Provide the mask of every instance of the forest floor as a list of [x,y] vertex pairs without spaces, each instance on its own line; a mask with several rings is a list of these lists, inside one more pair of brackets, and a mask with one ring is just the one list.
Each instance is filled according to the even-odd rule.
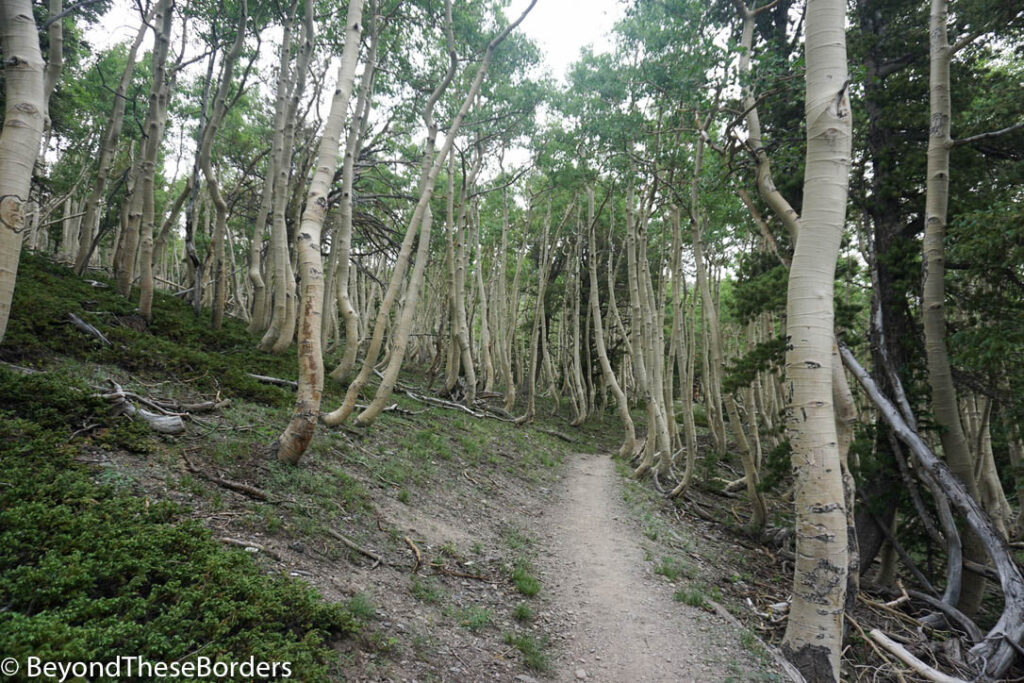
[[[321,429],[298,467],[281,465],[268,456],[268,446],[287,422],[293,395],[289,388],[256,384],[246,371],[294,380],[294,359],[258,354],[237,320],[213,334],[179,300],[158,296],[158,321],[147,329],[131,311],[131,303],[72,277],[65,269],[30,258],[24,263],[11,327],[0,353],[5,395],[0,395],[0,417],[26,420],[59,437],[60,449],[87,478],[75,500],[114,502],[145,511],[97,516],[78,538],[66,534],[50,543],[47,557],[0,558],[16,567],[37,561],[40,578],[71,571],[75,563],[108,561],[109,544],[131,542],[110,574],[140,572],[131,553],[149,552],[124,534],[147,535],[151,503],[169,502],[179,524],[202,524],[216,552],[256,566],[266,577],[310,585],[328,602],[344,607],[345,619],[305,616],[279,637],[310,667],[302,680],[400,681],[559,680],[624,681],[784,681],[761,641],[778,638],[777,627],[765,628],[753,610],[786,599],[785,577],[772,553],[738,533],[737,499],[694,489],[684,501],[668,501],[647,482],[633,480],[626,465],[611,457],[620,433],[610,410],[575,428],[544,399],[535,424],[524,426],[431,404],[404,393],[394,395],[395,406],[368,429]],[[74,653],[39,611],[36,588],[0,583],[12,609],[0,619],[0,646],[15,654],[46,649],[56,659],[106,652],[118,620],[77,621]],[[183,435],[123,434],[126,419],[102,416],[102,404],[67,408],[113,381],[146,400],[183,403],[230,399],[219,411],[194,415]],[[203,613],[176,612],[173,623],[147,607],[138,644],[155,642],[147,628],[190,635],[206,651],[269,654],[246,635],[290,608],[268,593],[265,615],[232,623],[232,607],[212,631]],[[59,492],[26,481],[23,498],[6,501],[10,518],[26,525],[18,534],[47,538],[53,522],[37,521],[26,495],[52,496],[41,503],[67,507]],[[176,565],[180,583],[220,601],[221,590],[198,564],[191,580],[192,555]],[[101,330],[111,343],[103,345],[65,322],[72,312]],[[139,573],[131,584],[99,584],[89,592],[140,591],[146,577]],[[429,378],[412,374],[403,386],[422,396],[432,394]],[[4,618],[26,618],[37,630],[4,631]],[[702,476],[734,478],[728,462],[718,462]],[[62,614],[60,591],[47,591],[51,614]],[[328,386],[323,401],[330,408],[341,398],[341,387]],[[715,613],[721,602],[750,628]],[[168,560],[143,558],[152,573]],[[128,531],[117,525],[128,518],[141,525]],[[51,458],[41,445],[29,457]],[[230,645],[204,640],[231,637]],[[0,449],[18,446],[13,436]],[[11,365],[31,368],[25,376]]]

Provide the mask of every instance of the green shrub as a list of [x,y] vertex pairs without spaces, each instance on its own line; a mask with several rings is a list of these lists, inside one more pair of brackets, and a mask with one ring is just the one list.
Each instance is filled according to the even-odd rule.
[[100,444],[136,452],[149,451],[150,434],[145,424],[126,416],[116,417],[110,415],[110,405],[103,399],[95,395],[99,392],[63,372],[49,372],[26,375],[17,373],[0,366],[0,412],[12,417],[23,419],[45,429],[70,433],[81,430],[85,436]]
[[546,639],[539,640],[529,635],[507,632],[504,636],[505,643],[518,649],[523,657],[523,663],[528,669],[538,672],[546,672],[550,670],[550,659],[545,650],[547,643]]
[[[337,657],[328,644],[335,637],[358,630],[361,613],[323,602],[309,586],[283,576],[265,576],[247,553],[220,545],[200,523],[181,519],[179,508],[96,483],[89,470],[74,461],[66,430],[56,430],[7,414],[0,419],[0,464],[4,485],[0,486],[0,635],[0,652],[22,660],[31,654],[45,660],[106,661],[117,655],[141,655],[152,661],[172,661],[199,652],[216,660],[290,661],[297,680],[325,680]],[[47,414],[31,408],[36,416]]]
[[528,565],[524,563],[520,563],[513,569],[512,576],[512,581],[519,592],[525,596],[530,597],[537,595],[540,591],[540,583],[538,579],[533,576]]
[[[294,379],[296,371],[293,354],[271,355],[255,350],[255,341],[240,320],[228,319],[220,330],[211,330],[207,316],[196,317],[187,303],[164,292],[156,292],[153,307],[153,323],[146,327],[135,313],[135,303],[119,295],[113,287],[95,288],[65,267],[36,254],[25,254],[21,260],[8,328],[0,348],[0,360],[29,365],[43,365],[60,356],[117,366],[128,372],[189,381],[196,391],[222,392],[226,398],[239,398],[274,406],[290,406],[293,400],[292,391],[280,387],[265,385],[246,375],[250,372]],[[106,347],[68,323],[69,312],[98,328],[112,344]],[[94,276],[109,285],[110,281]]]
[[517,604],[513,611],[513,616],[517,621],[526,622],[532,621],[534,615],[532,610],[528,604],[524,602]]

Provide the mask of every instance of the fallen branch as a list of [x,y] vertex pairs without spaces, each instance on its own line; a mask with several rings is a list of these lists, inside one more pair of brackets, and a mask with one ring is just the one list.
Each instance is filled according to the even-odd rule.
[[251,485],[223,478],[215,475],[211,475],[195,465],[191,461],[183,452],[182,457],[189,472],[200,476],[218,485],[241,494],[263,501],[273,502],[268,494],[263,490]]
[[266,376],[250,373],[245,373],[250,377],[262,383],[285,387],[297,390],[299,384],[295,381]]
[[957,625],[966,633],[973,643],[978,643],[985,637],[979,627],[966,615],[955,607],[946,603],[945,602],[925,593],[914,590],[907,590],[907,594],[911,597],[917,599],[942,612],[948,621]]
[[73,313],[68,312],[68,320],[80,331],[97,339],[105,346],[110,346],[113,344],[97,328],[81,319]]
[[550,430],[545,428],[536,428],[536,431],[552,436],[568,443],[575,443],[574,439],[568,436],[554,430]]
[[0,365],[17,374],[26,375],[38,374],[41,371],[5,362],[0,361]]
[[[465,412],[477,418],[483,418],[487,417],[503,421],[514,421],[492,412],[488,408],[483,412],[477,412],[462,404],[438,398],[417,394],[407,387],[396,381],[393,391],[399,393],[406,395],[414,400],[424,403],[461,411]],[[382,377],[382,373],[375,369],[374,372],[378,377]]]
[[948,675],[934,668],[922,661],[910,652],[903,646],[888,637],[877,629],[872,629],[869,634],[872,639],[915,671],[934,683],[967,683],[964,679]]
[[408,536],[404,536],[404,540],[414,554],[415,560],[415,564],[412,570],[414,574],[418,572],[422,564],[422,559],[421,552],[412,540]]
[[236,539],[228,537],[221,537],[217,539],[226,544],[242,548],[248,551],[250,548],[263,553],[275,560],[280,561],[282,557],[274,551],[260,544],[253,542]]
[[900,683],[906,683],[906,680],[902,673],[885,653],[873,640],[869,638],[857,620],[847,611],[845,617],[856,629],[864,641],[866,641],[879,657],[891,667],[894,675]]
[[493,578],[483,575],[478,575],[449,569],[442,565],[433,564],[432,568],[435,573],[451,577],[471,579],[493,584],[497,583]]
[[983,640],[972,647],[970,653],[974,663],[983,669],[983,673],[992,678],[1001,678],[1018,654],[1012,643],[1018,643],[1024,635],[1024,579],[1005,542],[987,514],[945,463],[938,458],[916,432],[906,422],[892,403],[879,389],[873,379],[857,361],[848,347],[841,345],[839,350],[844,364],[859,381],[887,424],[909,448],[923,469],[927,471],[937,486],[959,512],[983,543],[999,576],[1004,599],[1004,607],[999,619]]
[[118,384],[112,380],[108,380],[113,387],[115,391],[100,396],[112,404],[115,414],[126,414],[132,417],[141,417],[151,429],[160,433],[175,435],[185,431],[184,423],[180,416],[174,415],[158,414],[139,408],[132,404],[130,398],[135,395],[130,395]]
[[352,550],[374,561],[374,565],[370,569],[374,569],[383,562],[382,558],[376,554],[362,547],[344,535],[331,528],[327,528],[327,533],[334,538],[339,541]]

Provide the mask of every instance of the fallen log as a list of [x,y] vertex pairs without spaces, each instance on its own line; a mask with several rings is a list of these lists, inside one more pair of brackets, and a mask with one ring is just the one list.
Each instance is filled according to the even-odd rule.
[[870,634],[871,639],[895,656],[916,672],[934,683],[968,683],[964,679],[948,675],[930,666],[908,651],[905,647],[891,639],[877,629],[871,629]]
[[173,435],[185,432],[185,426],[181,416],[154,413],[137,407],[130,400],[131,396],[118,384],[112,380],[107,380],[114,386],[114,391],[100,396],[112,404],[115,414],[125,414],[131,417],[138,417],[144,420],[151,429],[160,433]]
[[297,390],[298,388],[298,382],[279,378],[260,375],[252,373],[245,373],[250,377],[262,383],[273,385],[280,386]]
[[110,346],[113,344],[97,328],[83,320],[73,313],[68,312],[68,320],[80,331],[95,338],[105,346]]
[[879,414],[901,441],[907,445],[921,467],[928,472],[937,487],[949,500],[984,544],[999,578],[1004,598],[1004,607],[999,619],[982,641],[974,645],[969,652],[973,664],[978,667],[981,675],[996,679],[1002,678],[1015,659],[1018,645],[1024,635],[1024,577],[1009,551],[1007,544],[987,514],[945,463],[936,456],[915,430],[910,427],[893,404],[881,391],[870,375],[858,362],[848,347],[840,344],[839,349],[844,364],[856,378],[877,408]]

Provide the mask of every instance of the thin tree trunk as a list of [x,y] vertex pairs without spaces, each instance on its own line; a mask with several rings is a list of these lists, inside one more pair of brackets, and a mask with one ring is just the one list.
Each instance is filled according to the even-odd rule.
[[597,268],[598,255],[595,236],[594,195],[592,188],[588,188],[588,227],[590,303],[594,330],[594,343],[605,381],[613,393],[624,431],[623,443],[619,452],[622,457],[632,456],[636,443],[635,429],[629,410],[628,401],[616,378],[607,354],[604,338],[603,322],[601,317]]
[[106,187],[110,169],[116,152],[122,126],[126,99],[124,95],[133,75],[136,62],[136,56],[148,29],[151,15],[147,15],[141,23],[127,56],[125,68],[115,90],[113,106],[99,150],[96,170],[89,196],[86,201],[85,214],[80,228],[77,253],[74,269],[80,275],[84,273],[93,250],[93,239],[99,218],[102,200]]
[[[310,186],[297,240],[301,281],[301,301],[298,350],[298,389],[292,418],[284,432],[275,443],[278,461],[296,464],[312,440],[320,408],[324,377],[321,331],[324,291],[320,236],[328,205],[328,196],[336,169],[339,146],[353,86],[360,45],[363,0],[350,0],[347,11],[345,42],[338,71],[336,89],[320,143],[317,167]],[[351,125],[360,125],[355,119]]]
[[369,41],[353,124],[350,128],[342,169],[342,192],[339,207],[339,224],[335,237],[337,249],[337,304],[345,329],[345,343],[342,359],[330,375],[333,380],[343,382],[348,380],[354,367],[360,342],[359,317],[351,300],[349,286],[351,262],[352,214],[355,159],[359,156],[363,133],[366,127],[371,108],[377,48],[379,37],[376,21],[376,3],[372,3],[371,20],[368,25]]
[[[945,267],[944,244],[949,193],[950,126],[952,108],[950,96],[950,65],[952,54],[947,35],[947,0],[932,0],[930,16],[930,133],[928,146],[923,271],[922,314],[931,402],[944,454],[952,470],[964,483],[974,499],[979,499],[979,490],[974,477],[974,468],[959,415],[956,391],[953,383],[946,342],[944,271]],[[965,578],[958,608],[968,616],[976,614],[984,595],[985,578],[970,572]],[[981,563],[988,561],[984,545],[975,534],[968,532],[962,540],[966,559]]]
[[288,71],[289,56],[282,44],[281,80],[278,89],[278,103],[283,109],[279,129],[275,130],[275,146],[280,142],[279,164],[275,167],[271,219],[271,247],[273,270],[273,310],[270,324],[259,345],[260,350],[277,354],[283,353],[291,344],[295,330],[295,281],[290,262],[286,218],[298,104],[305,87],[306,75],[311,57],[314,37],[312,0],[304,0],[303,43],[293,73],[294,81]]
[[[154,58],[154,79],[150,101],[150,111],[147,116],[147,138],[143,154],[142,177],[136,189],[142,193],[140,235],[140,291],[139,312],[147,322],[152,322],[153,278],[153,249],[155,182],[156,165],[163,137],[171,86],[170,78],[166,70],[166,60],[169,49],[170,35],[173,19],[172,4],[170,0],[161,0],[157,10]],[[134,259],[134,254],[128,250],[125,259]]]

